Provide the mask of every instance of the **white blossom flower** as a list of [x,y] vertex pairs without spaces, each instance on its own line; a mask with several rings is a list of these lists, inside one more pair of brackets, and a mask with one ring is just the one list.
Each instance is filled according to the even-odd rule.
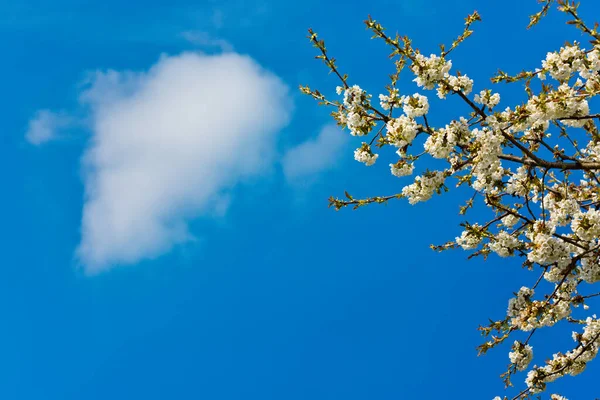
[[482,90],[479,94],[475,94],[474,99],[475,103],[481,104],[491,109],[492,108],[499,104],[500,100],[500,95],[497,93],[492,94],[490,90]]
[[386,125],[387,132],[386,139],[393,145],[398,148],[402,148],[410,144],[416,136],[418,127],[415,120],[403,115],[399,117],[388,121]]
[[511,214],[509,214],[501,219],[502,223],[505,227],[510,228],[517,224],[520,219],[516,216]]
[[[344,96],[343,103],[346,109],[346,113],[342,117],[342,122],[345,123],[352,136],[363,136],[368,134],[373,126],[371,117],[367,109],[370,105],[369,101],[370,97],[366,92],[357,85],[354,85],[344,90]],[[339,86],[337,87],[336,92],[341,90]]]
[[432,133],[425,142],[424,146],[425,150],[435,158],[447,158],[456,145],[466,145],[472,137],[471,131],[469,129],[467,120],[463,117],[461,117],[460,121],[453,121],[448,125]]
[[543,70],[549,73],[552,78],[560,81],[564,81],[570,78],[573,73],[582,67],[584,58],[584,54],[577,43],[573,44],[575,45],[562,47],[559,52],[548,52],[546,58],[542,63]]
[[522,371],[526,369],[531,361],[533,357],[533,351],[531,345],[525,345],[518,341],[514,341],[512,348],[513,351],[509,353],[509,356],[511,363],[516,365],[517,370]]
[[424,96],[416,93],[412,96],[402,96],[403,107],[404,113],[410,118],[414,118],[422,116],[428,113],[429,107],[428,99]]
[[515,298],[510,298],[508,306],[507,315],[511,317],[517,317],[521,312],[527,305],[530,299],[534,295],[534,290],[523,286],[517,294]]
[[514,249],[520,245],[520,241],[514,236],[510,234],[505,231],[501,231],[494,237],[492,242],[489,244],[489,248],[497,254],[502,257],[507,257],[512,255]]
[[440,189],[443,184],[445,178],[443,172],[439,171],[427,173],[421,176],[417,176],[413,184],[406,186],[402,189],[402,195],[408,198],[409,204],[415,204],[419,202],[423,202],[428,200],[432,197],[433,193]]
[[571,228],[573,232],[580,238],[587,241],[600,237],[600,211],[593,209],[591,209],[586,212],[579,212],[575,214],[573,220],[571,224]]
[[427,57],[419,53],[415,57],[415,62],[412,64],[411,69],[417,76],[414,80],[418,86],[429,90],[434,88],[434,85],[438,83],[446,77],[452,66],[451,62],[432,54],[428,57]]
[[395,88],[391,89],[391,93],[388,95],[380,94],[379,96],[380,102],[380,106],[385,110],[390,110],[392,106],[399,102],[400,102],[401,98],[399,97],[399,93],[398,89]]
[[412,174],[414,170],[414,165],[403,160],[401,160],[394,164],[390,164],[390,167],[392,175],[399,177],[407,176]]
[[354,153],[354,157],[356,161],[363,163],[367,166],[372,166],[376,161],[379,155],[372,153],[370,146],[366,143],[363,142],[360,148],[357,148]]
[[465,250],[469,250],[474,249],[480,244],[483,238],[481,234],[481,228],[478,224],[474,224],[463,231],[460,237],[455,238],[456,243],[460,246]]
[[473,80],[466,75],[462,75],[460,76],[451,76],[448,78],[448,82],[451,88],[455,91],[462,91],[466,95],[470,94],[472,90],[473,84]]

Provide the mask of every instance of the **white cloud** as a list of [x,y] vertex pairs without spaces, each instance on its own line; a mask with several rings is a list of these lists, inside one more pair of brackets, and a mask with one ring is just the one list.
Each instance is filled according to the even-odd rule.
[[347,136],[334,124],[324,126],[316,138],[306,141],[287,151],[283,158],[282,163],[284,174],[289,182],[296,182],[300,180],[313,177],[319,173],[331,168],[337,163],[339,157],[347,142]]
[[70,126],[73,122],[72,118],[62,113],[56,113],[49,110],[39,110],[36,114],[29,122],[28,129],[25,136],[28,142],[35,145],[40,145],[50,141],[56,139],[60,130],[64,129]]
[[186,225],[190,219],[201,215],[222,214],[230,200],[230,190],[233,186],[265,171],[274,161],[275,133],[288,122],[291,106],[287,87],[275,76],[264,70],[250,58],[233,53],[210,56],[193,53],[185,53],[179,56],[163,57],[146,73],[108,71],[91,76],[87,88],[81,96],[81,102],[90,108],[93,135],[83,159],[85,191],[80,244],[76,253],[88,273],[95,273],[116,264],[127,264],[162,254],[177,244],[193,239]]
[[181,35],[184,39],[193,44],[199,46],[203,48],[216,48],[224,52],[230,52],[234,50],[233,45],[225,39],[214,37],[207,32],[201,31],[184,31]]

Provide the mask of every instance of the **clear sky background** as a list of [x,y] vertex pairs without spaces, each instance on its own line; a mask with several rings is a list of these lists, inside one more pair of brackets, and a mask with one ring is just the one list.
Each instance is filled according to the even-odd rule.
[[[362,23],[369,13],[392,31],[411,36],[416,46],[427,53],[461,33],[463,18],[477,8],[483,19],[472,38],[453,55],[454,66],[474,78],[476,91],[489,87],[488,79],[499,67],[511,73],[538,66],[548,50],[557,49],[566,40],[582,40],[578,31],[563,26],[563,16],[554,14],[532,31],[525,31],[529,15],[539,7],[534,0],[513,2],[417,0],[335,1],[146,1],[6,0],[0,4],[2,107],[0,162],[3,185],[0,276],[0,399],[204,399],[208,400],[249,399],[488,399],[504,393],[498,376],[508,363],[507,346],[477,358],[478,325],[503,316],[510,294],[537,277],[522,271],[516,259],[467,260],[464,251],[435,254],[427,246],[448,241],[460,233],[458,209],[463,193],[455,191],[414,207],[403,201],[336,213],[327,207],[327,197],[348,191],[358,196],[396,193],[405,183],[389,174],[390,153],[369,169],[354,161],[352,152],[361,142],[332,126],[327,112],[297,90],[298,84],[307,84],[333,96],[337,82],[317,60],[305,34],[309,26],[319,32],[351,81],[378,95],[392,70],[384,44],[371,40]],[[594,361],[586,373],[550,387],[572,400],[598,397],[599,361]],[[545,332],[534,344],[537,363],[572,344],[568,327]],[[431,104],[436,123],[444,123],[468,112],[454,101]],[[581,5],[582,16],[598,16],[600,5],[590,0]],[[503,100],[518,100],[522,94],[501,86]],[[411,93],[417,88],[407,82],[403,87]]]

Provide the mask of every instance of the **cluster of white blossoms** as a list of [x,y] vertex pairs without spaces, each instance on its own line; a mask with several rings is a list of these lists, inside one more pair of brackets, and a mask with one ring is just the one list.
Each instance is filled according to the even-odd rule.
[[595,209],[591,209],[586,212],[577,212],[574,217],[571,223],[571,228],[574,234],[583,240],[588,241],[599,238],[600,236],[600,211]]
[[400,116],[401,117],[391,119],[387,122],[386,127],[387,132],[386,137],[387,142],[400,149],[412,143],[416,136],[418,131],[418,125],[415,120],[404,115]]
[[363,142],[361,146],[354,151],[354,157],[356,161],[363,163],[367,166],[372,166],[376,161],[379,155],[372,152],[370,146],[366,143]]
[[538,77],[543,80],[546,78],[546,73],[549,73],[552,78],[562,82],[567,81],[577,73],[582,78],[588,80],[597,78],[596,74],[600,69],[600,50],[596,47],[588,51],[579,47],[579,43],[575,42],[574,44],[563,47],[557,52],[548,52],[545,60],[542,61],[542,70],[538,72]]
[[543,123],[552,120],[563,119],[563,124],[572,127],[582,127],[586,121],[585,119],[575,119],[569,120],[565,118],[582,117],[589,115],[589,105],[585,97],[578,95],[578,89],[575,88],[583,85],[581,80],[577,80],[572,88],[567,82],[561,84],[556,90],[552,91],[545,95],[534,95],[528,101],[525,108],[529,115],[527,122],[530,127],[537,123]]
[[530,288],[524,286],[516,293],[516,297],[510,299],[508,304],[507,315],[514,318],[519,316],[522,311],[531,303],[531,299],[534,294],[534,290]]
[[[456,92],[460,91],[467,95],[471,93],[473,86],[474,81],[466,75],[456,76],[450,75],[447,80],[449,86],[452,90]],[[444,99],[449,90],[443,88],[446,90],[438,90],[438,97]]]
[[474,139],[474,144],[478,150],[475,156],[471,167],[473,175],[475,179],[471,186],[476,190],[488,193],[496,193],[502,181],[505,171],[499,158],[502,153],[502,146],[504,139],[500,133],[486,128],[481,129],[474,129],[472,132]]
[[595,74],[600,70],[600,51],[595,47],[589,51],[585,52],[586,54],[586,59],[584,63],[584,66],[579,68],[579,73],[582,78],[588,80],[595,78]]
[[576,268],[571,268],[572,266],[571,264],[563,263],[558,263],[548,268],[547,272],[544,273],[543,277],[546,281],[554,283],[561,282],[565,277],[572,278],[575,272]]
[[[580,265],[578,271],[578,276],[584,281],[591,284],[600,281],[600,259],[597,254],[590,256],[586,256],[581,258]],[[593,247],[591,248],[598,247],[599,240],[595,239],[593,243],[589,244]]]
[[424,144],[425,151],[435,158],[442,159],[447,158],[456,146],[462,146],[468,144],[472,137],[472,134],[469,128],[467,120],[462,116],[459,121],[453,121],[448,125],[431,133]]
[[532,346],[522,343],[518,341],[514,341],[512,348],[513,351],[509,353],[509,358],[512,364],[515,364],[517,370],[522,371],[526,369],[533,358],[533,351]]
[[564,189],[559,185],[553,185],[548,193],[542,199],[545,210],[550,214],[550,219],[546,222],[552,226],[558,227],[567,225],[575,215],[580,213],[580,207],[578,201],[569,197],[566,193],[562,193]]
[[507,228],[510,228],[517,224],[520,220],[521,219],[517,216],[513,214],[509,214],[507,215],[501,219],[502,224]]
[[409,163],[404,160],[399,160],[398,162],[394,164],[390,164],[390,167],[392,175],[399,177],[407,176],[412,174],[414,170],[414,165],[411,163]]
[[492,94],[491,90],[482,90],[479,94],[475,94],[474,99],[475,103],[481,104],[491,109],[500,103],[500,95],[497,93]]
[[370,96],[366,92],[357,85],[354,85],[345,89],[339,85],[336,89],[336,93],[344,95],[343,104],[345,108],[345,112],[340,113],[341,122],[345,124],[349,130],[351,135],[356,136],[363,136],[368,134],[372,128],[372,117],[369,113],[368,110],[370,106]]
[[406,197],[411,205],[428,200],[432,197],[433,193],[439,190],[443,184],[445,179],[445,173],[440,171],[436,171],[434,172],[428,172],[421,176],[417,176],[414,183],[404,187],[402,190],[402,195]]
[[390,93],[389,95],[380,94],[379,97],[380,101],[380,105],[382,109],[387,111],[391,109],[391,107],[395,106],[401,102],[401,99],[399,95],[399,91],[397,88],[393,88]]
[[528,173],[528,166],[523,165],[518,167],[515,173],[512,173],[505,187],[506,192],[513,195],[524,196],[528,194],[530,190],[530,181]]
[[494,238],[494,240],[489,244],[489,248],[497,254],[502,257],[507,257],[513,255],[514,249],[520,246],[520,242],[518,238],[512,235],[505,231],[500,231]]
[[574,285],[572,283],[558,288],[557,293],[557,299],[550,303],[544,301],[532,300],[533,290],[525,287],[521,288],[517,296],[509,301],[509,305],[507,313],[510,318],[510,325],[526,332],[537,328],[553,326],[558,322],[570,316],[572,311],[568,298],[572,293]]
[[547,120],[537,120],[532,123],[528,123],[523,131],[523,138],[527,140],[540,141],[544,139],[547,132],[551,123]]
[[460,246],[465,250],[470,250],[478,247],[482,240],[483,239],[481,226],[474,224],[467,227],[462,233],[460,237],[455,238],[456,243]]
[[417,77],[413,80],[418,86],[429,90],[434,89],[437,84],[437,96],[441,99],[445,99],[447,94],[452,91],[457,92],[461,92],[467,95],[471,93],[473,86],[473,80],[466,75],[451,75],[449,72],[452,66],[452,62],[436,55],[432,53],[428,58],[420,53],[416,53],[411,69]]
[[600,140],[597,140],[591,139],[584,149],[582,149],[581,153],[585,156],[585,160],[588,161],[600,161]]
[[415,60],[410,69],[415,73],[416,77],[414,80],[418,86],[430,90],[447,76],[452,66],[452,62],[433,54],[428,57],[425,56],[418,52],[415,56]]
[[534,225],[531,230],[527,231],[525,235],[529,241],[529,246],[531,250],[527,255],[527,259],[531,262],[545,266],[554,264],[561,269],[567,266],[571,263],[571,256],[572,247],[566,242],[555,236],[554,237],[555,229],[542,221],[537,221]]
[[412,96],[403,96],[402,99],[403,106],[403,110],[407,117],[412,118],[419,117],[425,115],[429,110],[428,97],[416,93]]
[[595,358],[600,347],[600,322],[595,315],[584,320],[586,325],[582,333],[573,332],[573,339],[579,344],[573,349],[564,354],[560,353],[554,354],[552,359],[547,361],[544,367],[535,367],[527,374],[526,383],[531,393],[538,393],[542,391],[546,388],[546,384],[566,375],[576,376],[585,370],[588,362]]
[[559,52],[548,52],[545,60],[542,61],[543,72],[539,72],[539,77],[545,80],[545,72],[549,73],[552,78],[561,81],[565,81],[571,78],[573,74],[581,69],[584,65],[584,58],[585,54],[576,42],[574,45],[562,47]]
[[565,397],[557,394],[551,394],[550,397],[551,400],[569,400]]
[[[359,207],[373,203],[382,203],[395,198],[405,198],[411,205],[425,201],[447,190],[452,177],[458,188],[472,192],[460,208],[461,215],[477,208],[475,216],[486,220],[465,222],[463,231],[452,241],[433,248],[439,251],[459,247],[473,252],[471,256],[515,257],[529,270],[537,272],[535,284],[523,286],[509,302],[505,317],[481,329],[491,339],[479,347],[481,354],[501,344],[515,332],[529,332],[526,342],[515,341],[509,354],[511,362],[507,376],[529,369],[526,380],[527,390],[514,398],[520,400],[545,389],[546,384],[566,374],[578,374],[599,351],[600,322],[595,318],[581,319],[593,297],[600,298],[600,292],[591,294],[595,284],[600,281],[600,114],[591,113],[590,108],[600,91],[600,34],[595,28],[582,29],[582,20],[574,19],[572,24],[593,37],[591,49],[586,50],[578,43],[568,44],[557,51],[548,53],[537,67],[512,76],[500,71],[492,82],[520,83],[527,95],[520,104],[500,108],[501,94],[485,87],[477,87],[469,76],[458,72],[451,74],[453,64],[447,55],[470,34],[469,26],[479,15],[468,16],[465,30],[448,51],[442,46],[441,53],[426,56],[412,47],[412,41],[405,37],[389,37],[378,23],[369,18],[366,25],[394,51],[396,71],[384,93],[379,95],[378,110],[371,105],[371,96],[358,86],[347,86],[346,76],[338,72],[319,40],[312,42],[322,50],[322,57],[343,83],[336,91],[344,96],[343,102],[328,102],[317,92],[306,92],[327,105],[337,107],[333,114],[339,125],[346,126],[353,136],[375,135],[372,139],[383,159],[385,148],[399,155],[389,165],[391,175],[409,180],[392,195],[359,199],[329,199],[336,210],[349,205]],[[577,347],[566,354],[558,353],[542,367],[530,367],[534,353],[529,343],[534,331],[566,321],[585,325],[583,333],[576,335]],[[465,111],[441,121],[431,116],[437,105],[425,95],[427,90],[436,90],[441,101],[451,96],[461,102]],[[411,70],[419,93],[401,93],[400,73],[405,66]],[[354,151],[354,158],[369,167],[379,158],[367,143]],[[577,7],[572,2],[557,0],[564,11],[573,17]],[[478,207],[485,207],[490,213],[486,218]],[[567,400],[558,395],[551,395],[552,400]],[[540,19],[544,11],[531,21]]]

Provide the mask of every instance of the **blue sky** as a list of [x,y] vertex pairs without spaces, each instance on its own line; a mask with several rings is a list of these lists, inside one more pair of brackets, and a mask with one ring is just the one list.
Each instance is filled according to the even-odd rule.
[[[0,399],[391,399],[436,398],[485,399],[504,394],[498,377],[508,362],[506,347],[478,359],[475,348],[481,341],[476,328],[490,317],[501,317],[512,292],[535,277],[522,271],[517,263],[495,258],[467,261],[465,252],[433,253],[427,246],[449,240],[460,232],[457,210],[462,193],[455,191],[414,207],[403,201],[337,213],[327,208],[327,197],[348,191],[357,196],[396,193],[403,184],[390,174],[385,162],[368,169],[352,160],[352,149],[361,143],[329,127],[328,112],[300,94],[296,86],[306,84],[332,94],[337,83],[314,58],[315,52],[305,38],[309,26],[320,34],[352,82],[378,94],[392,70],[383,44],[371,41],[361,22],[370,14],[388,27],[414,38],[416,46],[428,52],[459,34],[464,16],[477,8],[483,19],[472,38],[454,54],[453,65],[475,79],[476,89],[488,87],[488,77],[500,67],[510,72],[538,65],[546,52],[581,36],[562,25],[562,16],[552,16],[533,31],[525,31],[527,16],[538,8],[533,0],[504,6],[481,0],[337,2],[223,1],[6,1],[0,5],[0,33],[3,39],[3,120],[0,161],[5,190],[0,200],[3,213],[0,307],[4,322],[0,335]],[[201,158],[221,157],[212,164],[195,164],[195,157],[139,163],[151,167],[150,189],[173,195],[139,211],[146,198],[135,179],[119,190],[101,189],[94,183],[113,172],[112,157],[130,169],[129,159],[117,158],[123,148],[147,149],[137,141],[127,142],[127,135],[145,135],[159,125],[152,114],[139,116],[146,104],[170,110],[189,110],[190,116],[205,108],[220,115],[201,134],[209,141],[188,143],[193,151],[214,144]],[[93,213],[93,204],[113,205],[120,212],[149,212],[158,222],[150,226],[127,225],[121,243],[106,223],[111,217]],[[600,367],[593,362],[585,374],[555,384],[556,391],[573,400],[597,396],[590,386]],[[242,89],[224,85],[236,76],[263,79],[233,111],[209,108],[225,90],[233,96]],[[138,92],[137,82],[170,82],[202,84],[197,97],[181,97],[162,86],[129,102],[126,91]],[[59,128],[36,146],[26,139],[29,123],[47,109]],[[184,239],[172,235],[155,251],[141,240],[164,221],[183,231]],[[539,340],[540,361],[557,349],[567,350],[571,339],[558,329]],[[175,160],[189,173],[172,185],[161,184],[160,175]],[[449,103],[431,112],[440,123],[461,114],[460,104]],[[94,149],[107,149],[108,161],[81,161]],[[222,164],[229,174],[209,182],[206,170]],[[95,258],[78,252],[84,242],[103,249]],[[222,130],[233,134],[245,146],[228,148]],[[600,7],[588,1],[582,7],[582,15],[597,15]],[[86,211],[100,220],[91,228],[81,227]],[[181,74],[183,53],[192,58],[190,75]],[[519,99],[520,93],[501,88],[503,99]],[[164,152],[178,156],[178,148],[167,139]],[[174,132],[189,132],[189,125],[166,125]],[[303,160],[311,150],[324,147],[318,158]],[[234,127],[243,113],[248,131]],[[288,155],[304,143],[305,151],[295,158]],[[118,82],[107,82],[107,70],[113,70]],[[289,166],[305,161],[304,174]],[[224,60],[222,50],[241,58]],[[198,61],[195,50],[207,54]]]

